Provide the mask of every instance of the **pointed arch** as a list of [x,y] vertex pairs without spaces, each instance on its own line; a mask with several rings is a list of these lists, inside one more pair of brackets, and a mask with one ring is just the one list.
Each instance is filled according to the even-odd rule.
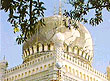
[[37,51],[37,46],[35,45],[33,45],[33,52],[36,53]]
[[68,52],[72,52],[72,47],[70,46],[68,46]]
[[46,43],[44,43],[44,51],[48,51],[48,44]]
[[67,44],[64,44],[64,52],[67,52],[68,51],[68,47]]
[[37,43],[37,52],[41,52],[43,50],[42,43],[38,42],[40,43]]
[[83,52],[83,49],[81,47],[78,51],[79,56],[82,56]]
[[75,46],[73,48],[74,55],[75,53],[77,56],[78,52],[78,48],[79,47]]
[[53,51],[54,49],[54,43],[50,42],[50,51]]

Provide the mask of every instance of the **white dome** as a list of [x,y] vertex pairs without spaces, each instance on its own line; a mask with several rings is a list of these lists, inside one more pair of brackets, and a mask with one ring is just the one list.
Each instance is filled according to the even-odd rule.
[[[86,28],[86,27],[83,26],[80,22],[76,22],[76,24],[77,24],[79,28],[77,29],[73,28],[75,27],[71,25],[70,27],[71,27],[70,29],[67,27],[66,26],[68,23],[64,20],[68,20],[68,18],[58,15],[54,15],[56,16],[52,16],[50,17],[44,18],[44,22],[45,24],[46,25],[42,26],[40,24],[35,27],[40,28],[38,29],[39,33],[34,35],[29,41],[24,44],[23,48],[26,49],[28,47],[30,47],[37,42],[45,43],[46,41],[46,43],[53,42],[53,43],[58,42],[62,42],[68,46],[75,47],[76,47],[77,45],[78,49],[82,49],[84,50],[86,54],[84,58],[86,58],[90,61],[92,61],[93,55],[93,45],[92,38],[90,34]],[[70,20],[73,22],[74,22],[74,20]],[[66,24],[64,23],[66,22]]]

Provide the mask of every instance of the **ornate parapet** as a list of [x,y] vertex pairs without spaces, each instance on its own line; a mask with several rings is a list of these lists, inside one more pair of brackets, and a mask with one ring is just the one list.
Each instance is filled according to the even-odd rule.
[[29,61],[35,58],[39,55],[42,55],[46,53],[46,52],[50,52],[54,51],[54,44],[53,43],[47,44],[48,43],[41,44],[43,43],[38,43],[32,46],[27,48],[28,49],[23,49],[23,56],[22,57],[24,61],[24,63]]
[[[16,80],[20,81],[24,79],[22,78],[24,78],[38,74],[41,72],[43,73],[44,72],[48,70],[50,68],[48,67],[55,66],[55,60],[54,62],[55,53],[51,52],[48,52],[43,55],[35,59],[25,63],[17,66],[6,71],[6,75],[4,76],[6,76],[5,81],[12,80],[10,81]],[[83,61],[78,57],[76,57],[74,53],[74,56],[73,53],[64,53],[63,55],[62,53],[61,59],[64,61],[66,61],[71,64],[76,66],[77,67],[78,67],[97,77],[101,78],[106,81],[107,81],[107,76],[102,73],[101,73],[98,71],[94,69],[87,63]],[[82,75],[84,79],[84,75],[82,71],[82,73],[73,67],[72,67],[68,65],[63,65],[63,67],[65,70],[66,71],[67,69],[67,72],[64,73],[68,73],[73,76],[75,75],[75,77],[81,78]],[[54,60],[50,63],[45,63],[46,61],[49,62],[49,60]],[[96,78],[88,75],[89,79],[92,77],[92,79]],[[34,67],[36,68],[31,68]],[[73,71],[74,68],[74,73]],[[16,73],[19,72],[18,74]],[[37,80],[40,78],[36,79]],[[87,79],[87,76],[86,77]]]
[[43,63],[46,59],[50,60],[49,59],[53,58],[53,54],[52,53],[49,53],[45,54],[45,55],[35,59],[23,64],[19,65],[7,70],[5,73],[7,74],[5,75],[8,75],[16,73],[18,71],[20,71],[27,68],[40,63],[42,62]]
[[[65,53],[62,55],[62,58],[64,61],[70,62],[70,64],[72,64],[80,68],[83,69],[88,72],[88,75],[89,73],[97,77],[103,78],[102,79],[107,81],[107,75],[104,74],[100,72],[95,69],[87,63],[86,63],[86,61],[85,62],[78,57],[76,57],[75,55],[74,56],[70,53],[67,54],[67,53]],[[67,70],[67,72],[71,73],[72,68],[75,69],[76,69],[68,65],[64,65],[65,68]],[[80,77],[80,78],[82,78]],[[77,68],[76,68],[77,69]]]
[[[23,50],[23,56],[22,56],[24,60],[24,63],[29,61],[35,58],[37,58],[37,56],[45,54],[47,52],[51,52],[55,51],[55,47],[56,48],[57,50],[59,46],[57,47],[54,46],[56,45],[55,44],[51,42],[50,44],[45,43],[41,44],[43,43],[37,43],[37,44],[33,46]],[[72,55],[82,59],[91,65],[91,64],[93,57],[91,57],[88,51],[81,47],[75,46],[70,46],[65,44],[64,43],[62,47],[61,45],[62,48],[60,49],[64,49],[62,51],[66,53],[69,53],[74,54]]]

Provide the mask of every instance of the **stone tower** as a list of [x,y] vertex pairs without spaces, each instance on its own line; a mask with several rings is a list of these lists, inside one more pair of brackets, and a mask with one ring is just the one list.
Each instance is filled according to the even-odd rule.
[[6,70],[8,66],[8,62],[5,60],[5,56],[4,58],[1,62],[0,60],[0,81],[4,81],[3,80],[5,73]]

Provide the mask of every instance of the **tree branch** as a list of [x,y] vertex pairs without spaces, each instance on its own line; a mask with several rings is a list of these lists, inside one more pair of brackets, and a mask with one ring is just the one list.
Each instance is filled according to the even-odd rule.
[[[103,5],[101,6],[100,6],[97,8],[101,7],[101,8],[106,7],[110,7],[110,5]],[[86,8],[89,9],[94,9],[98,7],[95,6],[94,7]]]
[[32,24],[32,0],[30,0],[30,27]]

